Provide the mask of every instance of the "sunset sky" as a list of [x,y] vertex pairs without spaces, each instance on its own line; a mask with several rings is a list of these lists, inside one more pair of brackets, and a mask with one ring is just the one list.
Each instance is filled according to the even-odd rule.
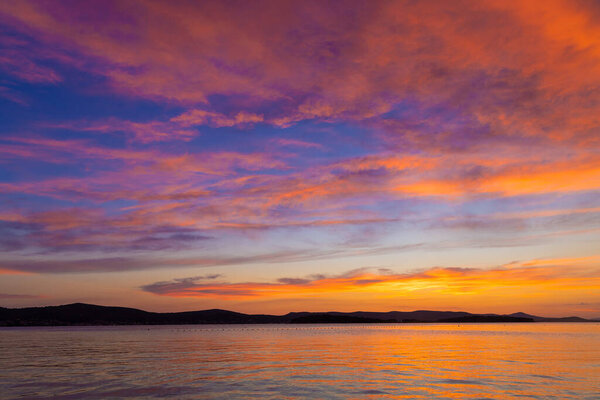
[[0,307],[22,307],[80,302],[135,307],[157,312],[223,308],[241,312],[282,314],[291,311],[405,311],[423,309],[505,313],[522,311],[538,315],[600,317],[600,3],[593,1],[152,1],[7,1],[0,2]]

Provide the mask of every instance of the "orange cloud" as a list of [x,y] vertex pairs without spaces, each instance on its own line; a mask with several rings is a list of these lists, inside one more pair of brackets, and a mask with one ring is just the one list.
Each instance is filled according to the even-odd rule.
[[237,111],[226,117],[201,111],[197,116],[204,122],[208,119],[217,126],[265,120],[283,126],[304,119],[367,119],[387,113],[396,101],[408,96],[424,100],[434,95],[438,101],[449,101],[482,118],[496,129],[520,127],[529,134],[546,136],[549,128],[553,134],[571,137],[584,134],[569,114],[573,113],[578,121],[595,119],[593,95],[585,89],[598,84],[599,42],[593,7],[589,3],[554,0],[541,5],[534,2],[497,2],[461,3],[458,15],[457,5],[444,2],[375,2],[347,5],[316,2],[262,5],[238,3],[233,8],[224,4],[132,2],[127,5],[107,1],[102,5],[110,11],[100,15],[87,12],[87,6],[57,5],[25,1],[1,4],[0,11],[8,22],[58,47],[74,49],[96,61],[95,72],[108,76],[116,90],[139,96],[168,99],[194,105],[206,105],[213,94],[245,97],[247,103],[257,107],[277,99],[284,104],[284,109],[265,116],[251,110]]
[[395,191],[422,196],[458,196],[471,193],[494,194],[505,196],[512,196],[553,193],[565,193],[596,190],[600,188],[600,162],[595,158],[560,161],[541,164],[507,165],[495,170],[489,170],[485,175],[476,177],[467,176],[466,179],[430,179],[426,177],[414,183],[401,183],[395,187]]
[[549,259],[515,263],[489,269],[463,268],[446,268],[438,267],[416,273],[396,274],[388,270],[371,271],[363,269],[336,276],[327,276],[321,275],[304,278],[280,278],[277,282],[265,283],[250,282],[238,283],[196,281],[195,279],[182,279],[171,282],[159,282],[141,287],[144,290],[158,295],[178,297],[236,298],[303,297],[316,295],[323,296],[334,296],[342,294],[353,293],[360,297],[364,295],[389,297],[418,296],[435,297],[451,295],[470,296],[506,291],[505,295],[509,296],[513,293],[529,292],[549,296],[555,291],[586,290],[600,290],[600,255],[582,258],[568,259]]
[[10,269],[0,268],[0,275],[29,275],[33,273],[31,272],[23,271]]

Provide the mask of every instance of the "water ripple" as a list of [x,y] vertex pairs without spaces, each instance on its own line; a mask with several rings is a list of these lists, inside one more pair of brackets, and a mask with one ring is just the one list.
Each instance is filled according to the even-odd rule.
[[299,326],[289,325],[35,328],[0,328],[0,391],[3,399],[108,399],[112,398],[241,399],[281,399],[412,398],[435,399],[600,399],[600,333],[599,324],[477,324],[456,326],[451,324],[377,325],[329,325]]

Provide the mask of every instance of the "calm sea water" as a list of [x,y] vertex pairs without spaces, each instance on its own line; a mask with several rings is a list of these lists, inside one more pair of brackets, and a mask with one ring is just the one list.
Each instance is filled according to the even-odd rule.
[[0,398],[5,399],[81,399],[135,398],[280,399],[314,398],[319,399],[412,398],[435,399],[553,399],[600,399],[600,324],[534,324],[312,325],[221,325],[201,326],[0,328]]

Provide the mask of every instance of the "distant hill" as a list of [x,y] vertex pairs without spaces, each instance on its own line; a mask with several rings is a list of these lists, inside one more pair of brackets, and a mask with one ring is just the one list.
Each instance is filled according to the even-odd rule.
[[117,307],[110,307],[79,303],[66,305],[15,309],[0,308],[0,326],[45,326],[78,325],[151,325],[204,324],[240,324],[273,323],[281,322],[280,317],[267,315],[251,315],[224,310],[215,309],[198,311],[171,313],[154,313],[131,308]]
[[0,307],[0,326],[65,326],[88,325],[170,325],[193,324],[262,324],[285,323],[418,323],[445,322],[458,323],[481,322],[594,322],[579,317],[549,318],[535,316],[519,312],[509,315],[483,314],[473,314],[465,312],[420,310],[409,312],[364,312],[360,311],[347,313],[337,312],[314,313],[310,312],[294,312],[279,316],[259,314],[247,314],[217,309],[172,313],[155,313],[131,308],[103,306],[79,303],[67,305],[11,309]]
[[553,318],[542,317],[531,315],[521,312],[510,314],[511,317],[529,318],[536,322],[595,322],[592,320],[588,320],[580,317],[574,316],[567,317]]

